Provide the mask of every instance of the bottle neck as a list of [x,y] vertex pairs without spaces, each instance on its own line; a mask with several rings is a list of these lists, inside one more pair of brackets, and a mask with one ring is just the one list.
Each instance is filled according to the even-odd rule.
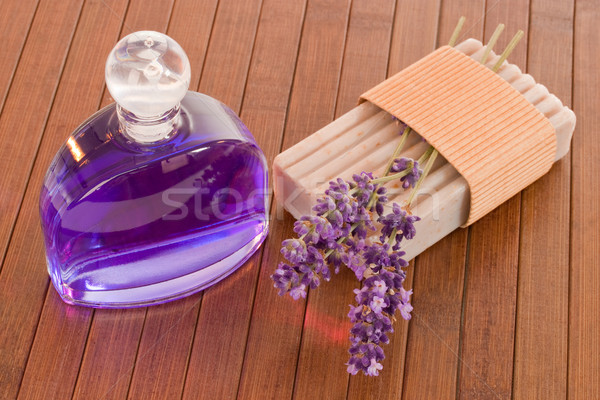
[[161,115],[152,117],[140,117],[125,109],[117,104],[117,115],[124,135],[138,143],[146,144],[150,144],[162,141],[171,138],[176,132],[179,125],[180,109],[179,105]]

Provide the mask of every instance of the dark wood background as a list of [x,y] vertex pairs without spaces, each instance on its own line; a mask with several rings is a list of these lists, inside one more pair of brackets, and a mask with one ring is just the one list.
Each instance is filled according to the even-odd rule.
[[[289,399],[420,399],[556,399],[600,399],[600,140],[598,136],[600,77],[600,5],[597,0],[224,0],[180,0],[3,0],[0,4],[0,255],[0,398],[47,399]],[[48,281],[37,205],[42,176],[61,143],[81,121],[111,100],[104,88],[104,59],[119,38],[135,30],[150,29],[168,33],[186,49],[193,69],[191,88],[220,99],[241,115],[271,162],[275,155],[354,107],[360,93],[447,42],[460,15],[468,17],[462,36],[487,40],[499,22],[508,26],[496,48],[502,49],[518,28],[527,33],[510,59],[575,110],[578,120],[571,153],[553,167],[550,173],[468,229],[460,229],[411,262],[408,286],[415,288],[413,321],[397,323],[380,378],[350,377],[346,372],[349,323],[346,316],[356,281],[345,272],[300,302],[278,297],[269,278],[279,260],[279,243],[291,234],[292,218],[273,209],[271,232],[263,247],[239,271],[218,285],[186,299],[159,306],[127,310],[95,310],[64,305]]]

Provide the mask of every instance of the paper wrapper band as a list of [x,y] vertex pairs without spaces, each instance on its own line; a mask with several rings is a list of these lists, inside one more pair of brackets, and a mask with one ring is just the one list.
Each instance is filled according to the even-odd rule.
[[553,166],[556,150],[556,140],[555,131],[548,119],[507,82],[491,70],[452,47],[445,45],[361,95],[361,102],[369,101],[398,118],[427,140],[466,180],[470,189],[470,214],[464,226],[470,225],[545,174]]

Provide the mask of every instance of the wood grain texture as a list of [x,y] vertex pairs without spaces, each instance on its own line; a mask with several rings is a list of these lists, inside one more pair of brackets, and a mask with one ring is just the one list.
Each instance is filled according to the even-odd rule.
[[[0,35],[3,39],[3,46],[0,47],[0,75],[0,112],[1,112],[17,65],[21,56],[22,50],[27,38],[31,25],[39,0],[27,0],[25,1],[13,2],[5,1],[0,4]],[[0,135],[8,133],[6,132],[0,132]]]
[[[570,175],[569,154],[551,168],[550,172],[525,190],[522,197],[521,230],[514,365],[513,398],[566,398],[567,389],[568,299],[564,295],[569,289],[569,239],[570,205]],[[571,103],[573,1],[546,1],[532,0],[531,5],[528,57],[528,72],[545,85],[567,105]]]
[[139,341],[139,346],[133,374],[129,388],[128,399],[162,399],[181,398],[191,346],[197,319],[201,296],[199,293],[178,301],[159,305],[148,309],[142,335]]
[[[0,131],[5,139],[0,150],[0,167],[4,173],[0,177],[0,188],[3,188],[3,194],[0,198],[0,255],[4,258],[8,243],[23,197],[36,153],[61,75],[82,5],[82,0],[78,1],[56,3],[48,0],[41,2],[32,23],[27,42],[22,51],[18,67],[14,74],[10,91],[6,98],[0,119]],[[36,112],[22,112],[25,107]],[[43,65],[43,70],[37,67]]]
[[[359,286],[354,273],[344,268],[338,276],[334,275],[329,283],[323,282],[321,288],[310,292],[308,299],[294,389],[294,398],[301,399],[315,397],[315,387],[323,387],[318,396],[329,399],[345,399],[349,378],[345,364],[348,360],[349,332],[351,324],[347,316],[350,303],[354,304],[353,290]],[[362,92],[385,79],[387,70],[387,61],[392,30],[395,3],[389,0],[379,0],[368,2],[353,2],[350,14],[346,37],[342,69],[337,97],[335,119],[356,106],[358,98]],[[316,376],[313,371],[327,371]]]
[[110,399],[125,399],[127,395],[138,350],[138,346],[146,314],[146,308],[124,310],[96,310],[94,314],[73,395],[73,399],[90,399],[96,397]]
[[36,337],[32,347],[18,395],[18,399],[45,398],[67,398],[72,395],[77,377],[81,355],[85,347],[87,329],[90,323],[93,310],[89,309],[81,309],[71,306],[65,307],[60,297],[55,290],[49,290],[36,332]]
[[[292,395],[303,322],[304,302],[291,300],[288,296],[279,299],[269,277],[280,260],[279,245],[284,238],[292,235],[292,217],[286,213],[284,219],[272,224],[269,236],[266,240],[254,305],[238,396],[243,399],[251,399],[259,397],[274,398],[288,398]],[[287,120],[282,147],[287,148],[318,128],[331,121],[333,117],[350,6],[349,1],[333,0],[317,0],[308,2]],[[270,368],[257,368],[254,360],[260,360]]]
[[216,98],[237,112],[241,109],[242,100],[255,37],[259,17],[262,4],[262,0],[249,0],[251,1],[238,2],[224,1],[219,3],[211,37],[217,39],[211,41],[205,63],[200,84],[198,91]]
[[[467,229],[458,229],[422,254],[415,260],[415,265],[413,305],[415,309],[409,329],[405,367],[403,395],[404,399],[454,398],[456,391],[457,373],[459,365],[459,347],[465,270],[467,241]],[[437,47],[447,43],[460,16],[465,15],[466,21],[458,41],[468,37],[482,39],[485,5],[484,1],[475,2],[459,0],[460,1],[443,1],[441,5],[439,26],[437,38]]]
[[[98,14],[91,5],[82,16],[89,26],[79,29],[74,40],[74,47],[79,50],[71,53],[65,68],[72,74],[73,78],[60,85],[52,108],[53,112],[49,118],[41,148],[23,203],[25,212],[19,214],[10,246],[0,272],[0,335],[3,339],[0,343],[0,397],[14,398],[18,392],[32,344],[48,285],[48,280],[43,253],[43,241],[40,233],[37,201],[43,175],[52,156],[66,135],[62,129],[74,116],[73,127],[97,107],[98,98],[82,93],[79,89],[84,83],[94,85],[90,74],[102,72],[85,66],[93,56],[90,46],[82,46],[99,31],[110,35],[111,29],[118,29],[120,22],[114,25],[107,23],[99,27],[94,27],[90,20],[90,12]],[[80,10],[71,3],[72,10],[57,10],[48,5],[42,4],[34,20],[28,43],[24,50],[39,51],[44,46],[50,47],[48,51],[60,51],[56,44],[46,43],[45,33],[51,37],[61,34],[68,36],[67,45],[71,43],[71,35],[79,18]],[[26,80],[36,80],[31,76],[36,70],[33,55],[28,55],[30,64],[26,64],[16,72],[21,76],[13,85],[7,107],[13,94],[18,97],[26,95],[20,93]],[[47,117],[41,114],[49,110],[52,99],[47,99],[47,110],[42,106],[39,114],[31,112],[23,127],[31,127],[33,136],[36,126],[40,134]],[[53,87],[57,84],[62,66],[53,65],[54,59],[48,66],[55,71],[56,76],[42,74],[41,84]],[[80,109],[73,109],[73,100],[79,100]],[[3,113],[2,117],[10,122],[11,114]],[[62,316],[70,312],[61,304]],[[39,94],[53,98],[55,93],[43,93]],[[58,32],[46,32],[52,25]],[[21,135],[24,146],[29,137]],[[34,151],[37,147],[36,143],[28,152]],[[19,190],[15,188],[10,195],[14,195]],[[65,14],[59,18],[56,12]],[[32,100],[33,104],[42,99]],[[52,23],[56,18],[57,24]]]
[[[470,243],[468,256],[468,275],[466,279],[461,344],[461,361],[458,380],[458,397],[466,399],[491,397],[505,399],[510,399],[512,390],[512,374],[518,267],[520,208],[520,193],[502,205],[471,227]],[[485,19],[485,42],[487,42],[500,22],[505,24],[505,30],[495,47],[497,53],[501,53],[514,33],[519,29],[528,32],[529,5],[527,1],[516,1],[510,0],[501,6],[487,5]],[[528,40],[526,35],[509,57],[511,62],[526,70]]]
[[[572,157],[571,226],[570,257],[569,319],[568,368],[568,398],[573,399],[585,399],[600,398],[600,261],[598,257],[600,253],[600,210],[599,206],[600,192],[600,142],[597,131],[600,123],[598,112],[600,105],[598,94],[600,90],[600,81],[597,68],[600,57],[598,26],[600,10],[596,1],[577,0],[576,5],[574,26],[575,30],[573,85],[573,107],[578,118],[577,123],[578,127],[573,138]],[[560,298],[564,301],[566,292],[562,292]]]
[[[4,0],[0,2],[0,33],[4,40],[0,53],[0,154],[0,247],[3,259],[0,269],[0,399],[93,399],[158,398],[215,399],[295,398],[404,399],[556,398],[593,399],[600,397],[600,230],[598,142],[598,6],[594,0],[380,0],[368,2],[344,0],[252,1],[136,0]],[[165,30],[185,48],[192,65],[192,87],[216,97],[238,111],[271,162],[276,154],[325,125],[354,106],[358,94],[446,42],[460,14],[468,17],[461,37],[489,37],[498,22],[508,25],[495,49],[502,49],[513,32],[522,28],[527,34],[510,58],[573,107],[579,119],[571,153],[540,180],[467,230],[458,231],[419,257],[409,271],[407,286],[415,288],[413,321],[397,321],[379,378],[346,375],[345,368],[348,331],[346,314],[355,280],[347,271],[310,294],[307,302],[278,297],[269,277],[280,260],[280,240],[293,235],[291,218],[273,203],[270,234],[262,249],[231,277],[200,294],[162,306],[125,310],[95,310],[65,305],[48,282],[37,208],[40,184],[51,159],[69,132],[111,98],[104,88],[104,60],[118,39],[136,29]]]
[[[236,398],[245,352],[257,280],[262,254],[262,247],[245,265],[223,283],[205,291],[199,317],[185,385],[184,399],[196,399],[201,393],[204,398]],[[274,0],[266,0],[263,4],[246,83],[241,116],[263,150],[270,165],[280,146],[296,60],[305,6],[304,2],[278,2]]]

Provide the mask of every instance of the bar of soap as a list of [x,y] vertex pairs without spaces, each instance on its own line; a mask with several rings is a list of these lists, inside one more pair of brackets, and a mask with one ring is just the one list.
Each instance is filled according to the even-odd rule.
[[[312,208],[328,186],[328,182],[338,177],[349,180],[354,173],[373,172],[375,176],[380,176],[400,139],[400,128],[387,112],[370,103],[365,102],[305,139],[277,156],[274,162],[274,185],[276,201],[296,218],[313,213]],[[406,258],[410,260],[466,222],[469,212],[469,188],[465,179],[443,157],[439,155],[430,173],[424,181],[413,203],[412,211],[422,219],[414,225],[418,233],[413,240],[405,242],[402,249],[406,252]],[[544,87],[527,74],[522,73],[518,67],[505,61],[497,73],[518,91],[548,119],[555,130],[557,142],[556,161],[568,153],[576,119],[574,113]],[[409,137],[399,157],[418,158],[429,147],[414,131]],[[479,62],[485,50],[485,45],[474,39],[469,39],[454,47]],[[400,182],[387,183],[390,208],[393,201],[402,204],[406,202],[409,192],[401,188]],[[491,52],[485,65],[491,68],[497,62],[499,56]]]

